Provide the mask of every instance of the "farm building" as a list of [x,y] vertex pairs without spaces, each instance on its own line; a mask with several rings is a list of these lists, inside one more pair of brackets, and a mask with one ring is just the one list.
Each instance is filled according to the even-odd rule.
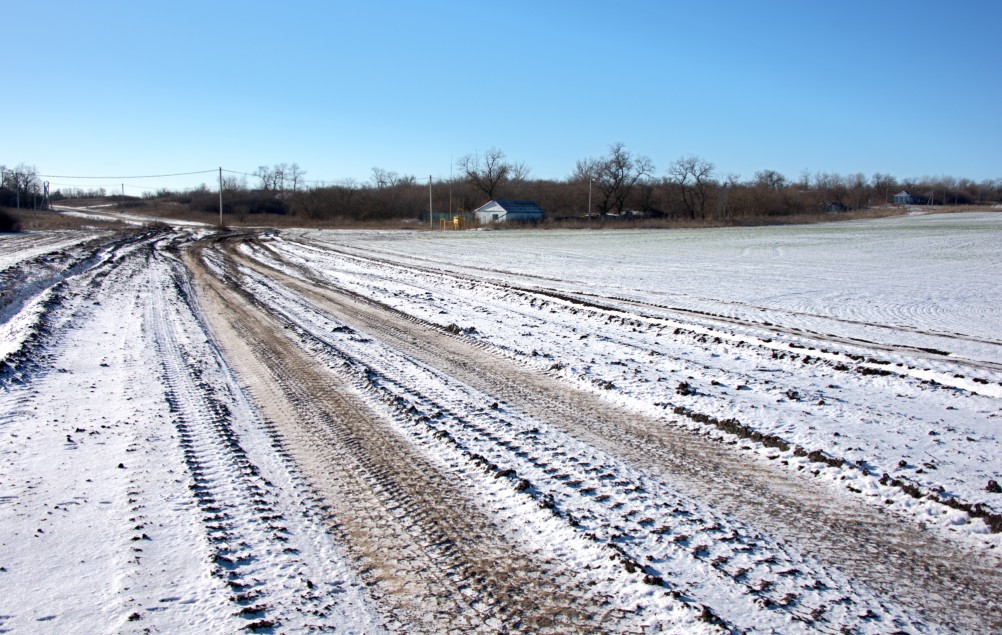
[[523,200],[493,200],[474,210],[477,220],[482,224],[487,224],[501,222],[538,222],[544,219],[545,211],[534,202]]
[[895,205],[909,205],[915,203],[915,198],[910,194],[906,191],[902,191],[893,196],[893,201]]

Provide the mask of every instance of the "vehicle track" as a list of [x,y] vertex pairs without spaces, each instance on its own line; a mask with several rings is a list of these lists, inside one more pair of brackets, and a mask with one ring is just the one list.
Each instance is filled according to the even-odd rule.
[[[907,325],[890,325],[872,321],[819,314],[796,309],[767,307],[744,302],[680,294],[685,297],[713,304],[740,307],[756,311],[777,314],[800,316],[836,323],[868,327],[884,330],[903,331],[926,336],[960,340],[1002,346],[1002,341],[962,333],[914,327]],[[684,315],[701,316],[713,319],[720,318],[758,328],[776,326],[765,322],[741,318],[617,296],[612,296],[580,291],[569,293],[604,300],[612,300],[668,310],[677,310]],[[303,244],[309,244],[320,250],[329,251],[345,256],[374,261],[389,266],[400,268],[405,266],[393,258],[401,258],[400,254],[370,247],[364,250],[338,246],[303,237],[299,242]],[[480,271],[487,275],[498,275],[529,280],[540,280],[544,284],[557,284],[573,285],[575,281],[556,277],[536,275],[528,273],[466,265],[469,270]],[[414,268],[413,261],[421,261],[429,264],[416,267],[429,273],[467,279],[475,279],[461,273],[441,268],[442,261],[409,255],[406,267]],[[532,292],[537,291],[563,293],[567,291],[549,288],[525,287],[513,283],[512,287]],[[678,296],[679,294],[661,293],[645,289],[644,293],[666,296]],[[495,283],[509,286],[508,281]],[[778,327],[776,332],[783,332],[782,327]],[[379,258],[372,254],[383,254]]]
[[[858,428],[840,444],[829,435],[806,435],[804,447],[788,442],[792,436],[814,428],[811,420],[815,414],[837,429],[836,421],[847,414],[853,422],[896,422],[924,436],[914,415],[923,411],[910,401],[918,397],[934,410],[937,395],[966,393],[987,407],[1002,394],[991,373],[947,360],[924,363],[900,349],[886,356],[863,346],[841,346],[787,333],[782,338],[747,327],[729,327],[706,320],[659,317],[657,310],[617,308],[614,302],[572,301],[488,281],[478,284],[468,277],[409,270],[365,258],[321,251],[284,240],[269,240],[242,246],[247,254],[290,272],[276,257],[302,264],[320,276],[365,297],[381,298],[392,306],[437,324],[439,315],[454,311],[457,319],[488,320],[487,331],[472,338],[487,349],[541,369],[549,364],[563,380],[586,387],[599,386],[649,407],[671,408],[677,415],[690,419],[689,427],[715,428],[743,443],[762,441],[762,450],[776,458],[770,446],[797,457],[807,456],[816,466],[842,464],[868,483],[868,496],[877,497],[877,474],[883,489],[894,488],[917,500],[942,502],[936,517],[946,523],[950,508],[964,511],[977,527],[983,520],[995,532],[1002,531],[1002,517],[983,493],[984,485],[968,479],[961,491],[947,491],[935,476],[940,457],[887,443],[873,448]],[[968,453],[968,446],[978,434],[955,434],[965,420],[955,415],[939,431],[953,435],[946,460],[965,466],[967,474],[983,473],[984,453]],[[669,379],[682,390],[680,399],[663,400],[668,384],[653,384]],[[804,382],[803,367],[814,367],[808,382],[781,386],[791,375]],[[587,361],[590,348],[601,354],[599,364]],[[533,335],[536,327],[546,333],[541,339]],[[978,418],[973,402],[967,412]],[[494,319],[506,326],[491,329]],[[592,338],[575,346],[571,340]],[[847,482],[846,489],[862,493]],[[797,459],[797,470],[807,467]],[[529,331],[514,330],[519,324]]]
[[[275,485],[266,478],[241,441],[229,395],[219,394],[220,387],[206,377],[206,369],[214,366],[214,358],[192,348],[190,332],[182,332],[185,321],[172,314],[176,309],[164,301],[164,293],[154,293],[147,304],[144,318],[161,364],[167,400],[191,483],[188,487],[199,510],[212,558],[205,566],[229,592],[233,620],[226,625],[240,625],[250,633],[296,627],[283,621],[290,613],[301,627],[323,631],[345,621],[330,591],[338,585],[337,573],[324,562],[303,563],[301,549],[310,538],[307,524],[285,515]],[[172,270],[173,280],[165,280],[162,268],[182,265],[162,260],[146,272],[157,288],[184,290],[180,271]]]
[[818,484],[767,465],[754,464],[731,449],[675,424],[619,410],[594,396],[564,385],[559,380],[489,352],[469,341],[314,276],[309,270],[302,270],[299,279],[239,254],[233,254],[234,259],[298,292],[357,330],[372,334],[418,360],[619,457],[682,485],[691,495],[708,499],[720,508],[782,540],[788,540],[881,593],[921,613],[932,622],[963,630],[1002,629],[1002,616],[992,594],[1000,580],[993,557],[974,557],[956,546],[850,498],[835,495]]
[[395,408],[406,421],[401,428],[430,453],[457,452],[495,477],[509,482],[509,489],[524,492],[584,536],[609,549],[607,555],[621,560],[628,573],[643,575],[645,584],[666,587],[699,603],[710,604],[720,616],[740,630],[753,622],[758,629],[787,628],[792,617],[810,630],[837,632],[843,627],[856,627],[871,619],[887,628],[909,628],[910,620],[897,609],[879,605],[867,591],[860,594],[848,580],[830,577],[819,565],[695,501],[688,499],[634,468],[518,412],[487,406],[492,398],[347,327],[302,296],[257,273],[240,266],[244,287],[291,327],[322,364],[345,360],[360,371],[346,376],[366,392]]
[[[692,325],[693,321],[718,331],[726,327],[748,328],[758,333],[766,333],[793,338],[803,338],[818,342],[857,348],[862,347],[890,354],[905,354],[915,358],[936,362],[943,361],[961,366],[1002,372],[1002,364],[984,360],[965,359],[943,351],[903,344],[897,345],[784,326],[763,320],[756,320],[616,296],[535,286],[524,286],[512,282],[478,278],[436,267],[437,262],[429,259],[414,258],[431,264],[425,265],[408,264],[406,268],[411,271],[418,270],[433,276],[455,279],[537,297],[561,300],[605,311],[656,311],[657,315],[640,314],[639,317],[661,319],[673,316]],[[873,322],[813,314],[801,311],[770,309],[737,302],[725,302],[727,304],[776,313],[808,317],[832,322],[886,330],[904,331],[930,337],[979,343],[1002,347],[1002,342],[958,333],[950,333],[895,325],[891,326]],[[405,269],[403,265],[386,256],[381,257],[310,240],[302,240],[300,244],[363,262],[368,260],[390,268]],[[546,283],[558,282],[570,284],[567,280],[471,267],[489,274],[500,274],[523,278],[537,278]],[[373,249],[373,253],[384,253]]]
[[64,303],[67,295],[80,292],[78,281],[85,280],[91,291],[100,286],[113,269],[118,259],[148,248],[159,234],[155,231],[119,233],[72,247],[73,254],[61,254],[57,257],[39,256],[42,260],[52,260],[46,274],[27,266],[27,272],[21,272],[22,266],[31,262],[23,262],[0,273],[0,327],[18,313],[30,313],[30,320],[3,334],[10,339],[4,343],[7,355],[0,354],[0,386],[13,382],[26,380],[33,371],[43,367],[44,345],[58,327],[53,316]]
[[553,632],[615,630],[621,615],[573,584],[573,574],[559,563],[538,561],[504,538],[496,525],[465,497],[461,484],[415,450],[386,421],[336,378],[345,368],[323,369],[287,334],[286,325],[276,320],[235,285],[233,279],[218,279],[197,249],[186,258],[207,309],[206,314],[225,317],[214,321],[229,358],[242,372],[260,406],[329,507],[328,520],[359,564],[363,576],[379,593],[397,621],[409,632],[509,631]]

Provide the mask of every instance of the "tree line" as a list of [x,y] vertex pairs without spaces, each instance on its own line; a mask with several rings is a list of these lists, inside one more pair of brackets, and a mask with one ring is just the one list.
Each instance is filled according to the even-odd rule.
[[[603,155],[578,160],[568,177],[559,180],[531,178],[531,169],[523,162],[512,160],[498,147],[458,158],[455,178],[434,180],[430,187],[431,203],[435,213],[468,212],[493,199],[527,199],[540,204],[551,221],[588,218],[621,219],[651,218],[697,222],[730,222],[745,219],[851,211],[892,204],[896,193],[906,190],[917,204],[951,205],[1002,204],[1002,178],[982,181],[944,176],[900,180],[888,174],[804,172],[794,178],[770,169],[758,171],[749,180],[733,174],[720,174],[713,163],[697,155],[683,155],[660,171],[650,157],[632,151],[622,143],[613,143]],[[374,166],[369,180],[343,179],[328,183],[307,182],[306,171],[297,164],[278,163],[245,175],[226,175],[223,181],[223,212],[241,217],[265,213],[287,215],[318,221],[347,222],[427,218],[429,205],[429,182]],[[0,205],[12,206],[11,195],[38,193],[40,184],[34,167],[22,164],[13,169],[3,168]],[[204,185],[185,192],[162,190],[146,194],[145,198],[168,199],[206,212],[218,212],[218,189]],[[69,195],[98,195],[93,192],[77,191]],[[67,192],[54,192],[50,198],[59,199]]]
[[37,205],[44,195],[43,182],[39,179],[37,167],[21,163],[12,167],[0,164],[0,207],[22,207],[31,208]]
[[[720,175],[712,162],[695,155],[683,155],[659,172],[651,158],[631,151],[622,143],[613,143],[602,156],[579,159],[567,179],[531,179],[531,169],[523,162],[512,160],[498,147],[459,157],[455,178],[433,180],[430,200],[435,213],[470,211],[493,199],[522,199],[536,201],[553,221],[588,218],[621,219],[649,218],[703,222],[727,222],[750,218],[804,215],[850,211],[893,204],[894,195],[906,190],[917,204],[951,205],[1002,204],[1002,178],[980,182],[947,176],[900,180],[889,174],[803,172],[794,179],[770,168],[756,172],[750,180],[732,174]],[[249,187],[245,180],[224,182],[224,213],[228,193],[235,213],[270,211],[316,220],[367,221],[427,217],[429,206],[429,182],[375,166],[368,181],[348,179],[323,184],[307,183],[299,166],[279,164],[272,167],[263,166],[252,176],[258,180]],[[204,187],[202,192],[191,193],[191,202],[209,212],[218,208],[217,192]],[[267,205],[260,203],[262,194]]]

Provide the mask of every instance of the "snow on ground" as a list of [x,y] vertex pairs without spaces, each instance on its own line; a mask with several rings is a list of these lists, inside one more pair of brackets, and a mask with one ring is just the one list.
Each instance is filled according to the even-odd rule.
[[[808,450],[821,449],[850,463],[854,469],[823,470],[824,476],[877,501],[886,501],[952,533],[962,531],[998,547],[1000,536],[963,512],[918,500],[880,482],[881,475],[1002,512],[999,495],[985,491],[988,481],[1002,481],[1002,440],[999,436],[1002,344],[1002,260],[996,245],[1002,236],[1002,218],[992,213],[913,217],[822,226],[716,230],[629,232],[470,232],[403,235],[383,232],[303,232],[308,241],[363,256],[326,259],[325,250],[278,243],[279,252],[324,271],[340,284],[433,322],[475,329],[475,336],[543,369],[559,363],[561,375],[633,408],[648,412],[667,403],[740,423]],[[793,469],[817,469],[804,458],[745,441],[769,459],[787,461]],[[498,281],[492,286],[441,275],[443,271]],[[578,300],[601,302],[608,310],[590,310]],[[676,394],[681,383],[691,386],[691,394]],[[545,294],[554,290],[572,295],[567,299]]]
[[100,205],[91,207],[78,208],[62,206],[52,206],[55,211],[71,216],[100,221],[107,221],[111,220],[118,221],[135,226],[142,226],[157,222],[171,225],[175,227],[196,228],[203,228],[211,226],[206,223],[195,221],[189,221],[170,218],[136,214],[131,214],[117,210],[109,209],[110,205]]
[[[311,516],[308,494],[290,463],[276,456],[260,422],[225,369],[175,284],[176,263],[135,255],[111,268],[109,258],[57,283],[59,300],[48,310],[27,315],[44,322],[45,342],[36,342],[27,360],[15,361],[17,372],[4,375],[0,407],[0,620],[1,632],[232,632],[248,627],[297,631],[320,628],[376,633],[380,622],[365,593],[317,517]],[[148,237],[132,248],[150,251],[153,238]]]
[[777,322],[787,327],[889,343],[917,345],[940,344],[956,355],[997,362],[1002,344],[1002,259],[998,246],[1002,236],[1002,220],[994,212],[919,216],[802,226],[678,230],[529,231],[505,232],[305,232],[312,237],[387,255],[405,263],[433,262],[435,266],[546,287],[595,293],[727,316],[758,323]]
[[[698,501],[678,494],[663,482],[532,417],[516,411],[485,408],[491,397],[445,376],[378,341],[364,337],[343,325],[332,327],[329,317],[245,268],[246,288],[260,301],[277,309],[302,331],[365,370],[365,390],[398,410],[397,419],[409,438],[455,472],[464,468],[478,484],[470,490],[504,518],[503,530],[520,536],[520,540],[571,561],[584,570],[597,567],[587,561],[597,549],[590,542],[607,547],[635,562],[640,561],[677,592],[713,608],[726,622],[759,632],[809,632],[811,627],[791,621],[791,616],[810,622],[813,614],[825,614],[826,624],[854,623],[856,614],[880,615],[872,625],[858,625],[859,632],[880,632],[889,627],[923,630],[908,614],[883,605],[878,597],[789,546],[780,545]],[[599,569],[588,583],[626,606],[636,605],[641,622],[670,625],[673,620],[663,617],[679,609],[639,579]],[[553,504],[573,522],[574,531],[555,522],[551,516],[527,505],[533,498]],[[532,487],[531,495],[496,485],[498,473],[512,472]],[[499,466],[494,478],[476,477],[482,464]],[[761,610],[762,605],[795,607],[789,612]]]
[[[465,379],[415,340],[422,327],[395,334],[384,324],[349,323],[306,290],[313,285],[358,294],[420,324],[436,324],[469,345],[624,412],[697,431],[740,449],[752,470],[776,468],[822,484],[831,500],[879,518],[894,515],[995,563],[1002,541],[981,516],[1002,513],[1002,495],[985,490],[988,481],[1001,481],[1002,347],[1002,216],[964,213],[802,227],[713,230],[455,233],[286,231],[241,244],[235,261],[218,244],[206,250],[205,270],[279,322],[291,340],[433,467],[467,487],[473,506],[534,558],[563,565],[560,576],[605,601],[633,631],[715,631],[714,619],[753,632],[937,632],[941,599],[900,606],[894,590],[872,588],[799,543],[708,499],[627,452],[630,433],[612,430],[606,447],[560,427],[575,417],[506,403],[491,386]],[[197,237],[186,230],[146,229],[127,234],[79,231],[0,238],[0,632],[375,632],[407,629],[334,535],[328,508],[282,445],[200,312],[187,272],[176,256]],[[373,496],[385,497],[417,535],[422,512],[411,499],[393,500],[394,484],[379,474]],[[985,623],[999,625],[998,606],[985,603]]]
[[0,234],[0,271],[6,270],[20,262],[30,260],[39,256],[56,254],[60,251],[92,239],[98,235],[107,234],[105,232],[53,231],[51,232],[34,232],[19,234]]

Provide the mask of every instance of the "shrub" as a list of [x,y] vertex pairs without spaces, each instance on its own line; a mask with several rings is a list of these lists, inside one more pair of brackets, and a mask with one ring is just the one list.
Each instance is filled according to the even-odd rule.
[[21,228],[19,220],[8,211],[9,210],[0,209],[0,232],[11,233],[20,232]]

